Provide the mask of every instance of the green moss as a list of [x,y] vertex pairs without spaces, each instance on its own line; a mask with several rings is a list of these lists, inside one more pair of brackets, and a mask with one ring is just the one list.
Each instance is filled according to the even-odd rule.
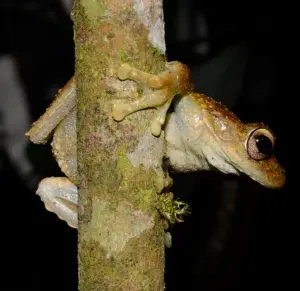
[[116,35],[112,32],[110,32],[107,34],[107,38],[110,39],[114,38],[115,36]]
[[[131,188],[130,196],[131,196],[130,200],[132,201],[136,209],[142,209],[149,210],[149,206],[153,201],[153,195],[157,194],[151,189],[146,189],[142,186],[140,186],[144,181],[144,177],[149,176],[149,172],[142,166],[134,167],[127,157],[128,151],[125,145],[118,153],[118,158],[117,166],[118,180],[122,180],[122,185],[120,186],[119,191],[124,191],[124,192],[128,191],[128,188]],[[154,180],[156,179],[156,174],[153,172],[151,172]]]
[[149,189],[150,190],[146,190],[142,191],[141,196],[142,194],[144,204],[145,204],[147,208],[148,208],[148,207],[151,203],[153,199],[153,190]]
[[152,47],[151,46],[152,54],[154,57],[165,58],[165,56],[159,51],[161,50],[156,49],[158,48]]
[[164,194],[158,196],[158,209],[162,216],[167,219],[169,223],[174,224],[177,222],[182,222],[183,220],[183,216],[190,214],[190,208],[188,204],[178,200],[174,199],[173,194],[172,192]]
[[127,157],[127,150],[128,148],[125,144],[124,146],[120,148],[118,152],[116,153],[118,156],[117,169],[118,173],[124,172],[124,171],[128,170],[132,166],[130,162]]
[[126,53],[123,49],[120,49],[119,52],[119,56],[122,62],[127,63],[129,59],[127,54]]
[[82,7],[86,10],[85,11],[87,18],[91,21],[97,22],[101,19],[105,18],[108,14],[107,10],[104,5],[103,1],[99,0],[81,0]]

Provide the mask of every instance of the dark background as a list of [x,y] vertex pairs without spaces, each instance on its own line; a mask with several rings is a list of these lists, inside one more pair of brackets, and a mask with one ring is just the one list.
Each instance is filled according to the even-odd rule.
[[[292,197],[293,190],[291,172],[299,172],[295,168],[297,156],[297,132],[292,128],[298,117],[292,113],[297,101],[297,82],[291,69],[295,63],[294,38],[289,35],[293,28],[291,24],[291,12],[296,7],[286,7],[281,2],[263,7],[249,1],[231,5],[220,1],[172,0],[165,1],[166,40],[168,59],[184,62],[192,69],[197,91],[205,93],[224,103],[246,122],[263,121],[270,126],[277,136],[276,155],[287,171],[287,185],[279,191],[266,189],[246,177],[235,177],[214,173],[195,173],[187,175],[173,175],[175,182],[173,192],[191,205],[193,213],[185,219],[185,223],[178,224],[172,229],[173,247],[166,250],[166,290],[251,290],[258,288],[282,288],[286,290],[297,286],[295,271],[297,267],[295,235],[297,229]],[[35,193],[38,181],[45,177],[62,175],[51,154],[50,145],[38,146],[28,143],[24,148],[24,157],[29,160],[32,167],[25,175],[21,170],[21,162],[13,156],[8,141],[14,136],[6,122],[6,116],[18,116],[17,104],[8,108],[0,107],[1,136],[0,157],[2,208],[2,272],[0,290],[77,290],[77,233],[53,214],[46,211],[43,204]],[[27,1],[16,1],[1,0],[0,9],[0,59],[7,56],[15,61],[14,71],[26,103],[30,123],[37,119],[49,105],[58,88],[62,87],[73,74],[74,66],[74,50],[72,24],[68,12],[59,0]],[[10,97],[10,92],[0,89],[0,102]],[[0,80],[8,73],[0,66]]]

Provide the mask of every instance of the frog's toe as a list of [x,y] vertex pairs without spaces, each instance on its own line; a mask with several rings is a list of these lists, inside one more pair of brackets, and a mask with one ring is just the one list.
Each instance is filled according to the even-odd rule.
[[122,64],[119,69],[117,75],[120,80],[124,80],[129,78],[131,71],[131,66],[125,63],[126,64]]
[[155,120],[154,120],[151,125],[151,133],[155,136],[159,136],[161,132],[161,126],[162,126],[160,122],[161,121]]
[[128,105],[126,104],[114,104],[113,109],[112,115],[114,120],[119,121],[123,120],[128,114]]

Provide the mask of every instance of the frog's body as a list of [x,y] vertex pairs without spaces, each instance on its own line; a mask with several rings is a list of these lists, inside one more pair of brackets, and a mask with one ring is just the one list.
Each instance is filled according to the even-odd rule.
[[[119,122],[128,115],[144,108],[157,107],[157,113],[151,124],[152,135],[158,136],[163,125],[166,138],[166,154],[173,169],[178,172],[185,172],[216,169],[222,172],[235,174],[244,173],[264,186],[270,188],[281,188],[285,182],[285,172],[273,155],[274,137],[271,131],[263,123],[243,124],[235,115],[222,105],[205,95],[193,92],[193,85],[189,69],[184,65],[178,62],[167,63],[166,71],[158,75],[151,75],[133,68],[126,64],[120,68],[118,76],[121,80],[132,79],[144,88],[144,95],[140,100],[126,104],[115,104],[113,108],[113,118]],[[76,210],[77,198],[77,188],[73,183],[77,183],[76,130],[76,105],[75,82],[73,78],[60,92],[45,114],[36,122],[27,134],[34,143],[45,143],[51,132],[55,129],[52,144],[53,152],[59,165],[68,178],[46,178],[40,182],[37,192],[45,203],[47,209],[54,212],[72,227],[77,227],[77,214]],[[63,114],[55,115],[55,111],[50,109],[58,106]],[[172,100],[174,107],[174,111],[166,115]],[[52,125],[45,129],[45,122]],[[43,135],[40,134],[41,130],[43,127]],[[60,100],[67,100],[63,104]]]
[[193,93],[187,96],[179,97],[174,103],[175,111],[170,116],[166,128],[167,154],[171,161],[171,165],[179,172],[187,172],[216,169],[226,174],[236,174],[243,173],[264,186],[270,188],[278,188],[282,187],[285,181],[284,171],[271,152],[262,155],[262,157],[254,159],[255,149],[249,155],[249,140],[252,140],[256,134],[268,137],[274,147],[274,138],[268,127],[261,123],[255,123],[243,124],[234,114],[221,104],[202,94]]

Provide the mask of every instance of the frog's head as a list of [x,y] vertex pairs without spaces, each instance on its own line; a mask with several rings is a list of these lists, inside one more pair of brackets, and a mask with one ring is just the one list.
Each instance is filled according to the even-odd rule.
[[244,124],[239,121],[232,123],[227,119],[226,129],[226,133],[224,136],[224,123],[220,121],[214,124],[214,128],[218,133],[222,130],[220,126],[223,126],[223,134],[217,135],[218,143],[224,154],[226,162],[231,164],[237,171],[245,174],[262,185],[268,188],[281,188],[285,183],[285,171],[276,159],[274,155],[275,141],[275,137],[270,128],[261,123],[254,123]]
[[281,188],[285,183],[285,171],[276,159],[274,155],[275,141],[275,136],[269,127],[262,123],[244,123],[232,112],[219,102],[217,102],[203,94],[199,94],[194,96],[198,103],[198,107],[201,108],[201,122],[197,121],[201,126],[204,137],[202,136],[200,140],[202,154],[210,165],[222,172],[236,174],[243,173],[264,186],[270,188]]

